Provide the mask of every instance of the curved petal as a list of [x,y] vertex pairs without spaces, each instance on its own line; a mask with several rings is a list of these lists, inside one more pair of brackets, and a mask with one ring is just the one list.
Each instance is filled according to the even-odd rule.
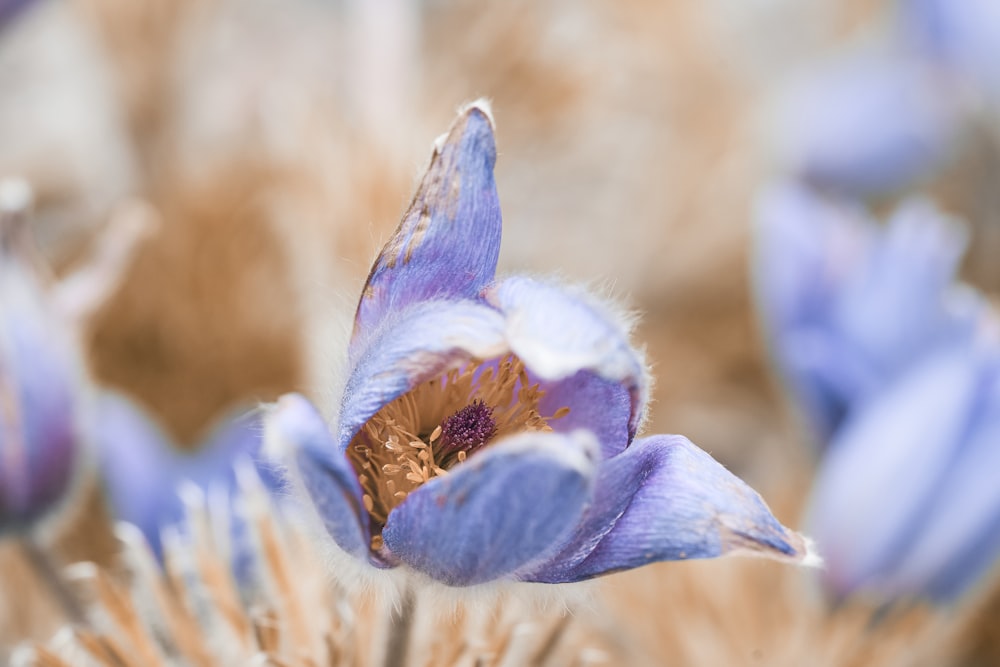
[[545,380],[556,381],[571,377],[582,371],[589,371],[602,378],[619,383],[627,390],[631,400],[628,422],[629,441],[634,436],[643,417],[648,399],[648,379],[645,365],[637,350],[630,343],[624,325],[590,298],[569,293],[566,289],[522,277],[512,277],[488,288],[485,295],[488,301],[498,307],[505,315],[506,336],[512,351],[519,356],[531,373]]
[[388,314],[423,300],[473,298],[494,277],[499,251],[501,232],[501,217],[493,170],[496,158],[492,121],[484,105],[473,104],[462,111],[445,136],[436,144],[430,165],[400,225],[375,261],[358,306],[351,348],[353,358],[367,333],[375,329]]
[[469,301],[431,301],[418,304],[395,316],[381,327],[358,360],[348,380],[341,406],[338,443],[341,452],[345,451],[354,435],[381,408],[434,374],[442,371],[451,364],[472,358],[485,359],[497,357],[507,351],[501,315],[489,307]]
[[135,525],[142,531],[154,552],[159,555],[163,552],[160,537],[160,527],[180,521],[183,516],[183,505],[177,494],[177,486],[181,480],[177,478],[171,439],[142,409],[125,397],[112,392],[102,392],[95,402],[94,433],[102,479],[107,497],[116,518]]
[[540,386],[545,393],[539,401],[539,412],[544,415],[552,415],[562,408],[571,408],[566,415],[548,422],[555,432],[568,433],[578,430],[586,430],[594,434],[601,446],[603,458],[610,458],[624,449],[630,441],[629,421],[632,409],[632,398],[626,387],[620,382],[605,379],[590,371],[581,371],[569,377],[555,382],[540,381]]
[[266,419],[267,437],[270,445],[278,447],[291,461],[302,485],[328,533],[342,549],[358,557],[367,558],[369,551],[369,516],[362,503],[362,489],[350,464],[336,448],[336,444],[324,420],[308,400],[297,394],[284,395]]
[[557,549],[580,517],[591,495],[597,445],[586,431],[570,435],[536,432],[514,435],[470,458],[466,463],[420,487],[389,515],[383,535],[387,549],[408,566],[450,586],[466,586],[512,576]]
[[0,247],[0,528],[26,524],[41,515],[61,499],[69,489],[79,460],[78,413],[82,392],[78,355],[64,325],[50,309],[40,285],[35,281],[30,266]]
[[524,578],[533,582],[556,583],[577,581],[658,561],[716,557],[736,552],[749,552],[781,559],[809,562],[810,555],[805,539],[780,524],[757,493],[684,437],[659,435],[638,440],[618,456],[603,463],[598,475],[593,501],[575,531],[573,538],[559,553]]
[[840,596],[863,587],[878,587],[882,578],[890,574],[904,560],[930,509],[937,500],[936,493],[950,462],[955,459],[969,425],[979,379],[974,355],[964,348],[940,353],[919,366],[865,406],[843,427],[833,443],[815,481],[809,523],[823,549],[828,567],[824,574],[830,587]]
[[[883,569],[874,583],[880,594],[892,597],[904,597],[924,593],[940,601],[948,601],[960,595],[995,563],[1000,555],[1000,485],[996,484],[996,471],[1000,463],[1000,385],[997,380],[998,367],[994,359],[981,367],[974,389],[978,395],[967,411],[972,421],[959,435],[960,441],[949,461],[941,465],[941,479],[927,498],[916,502],[920,507],[919,518],[906,525],[912,532],[905,546],[900,546],[891,561]],[[916,457],[933,448],[922,441],[910,455]],[[980,383],[987,378],[988,386],[984,388]],[[914,417],[921,426],[927,421]],[[938,461],[932,457],[930,465]]]
[[899,3],[904,31],[910,39],[923,54],[943,65],[957,69],[972,79],[987,92],[995,95],[1000,94],[1000,5],[990,0],[904,0]]

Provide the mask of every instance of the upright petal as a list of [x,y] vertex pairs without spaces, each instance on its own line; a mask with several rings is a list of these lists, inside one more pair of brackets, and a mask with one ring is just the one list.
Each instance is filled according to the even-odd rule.
[[410,567],[450,586],[466,586],[512,576],[559,548],[580,517],[592,491],[596,444],[586,431],[572,435],[532,432],[513,436],[476,455],[458,468],[421,486],[390,514],[383,535],[387,549]]
[[904,33],[924,56],[953,69],[970,78],[976,86],[995,96],[1000,95],[1000,6],[992,0],[901,0],[900,5]]
[[324,420],[308,400],[297,394],[284,395],[267,417],[267,436],[272,446],[278,446],[297,474],[299,481],[329,534],[342,549],[358,557],[366,558],[369,551],[369,517],[363,506],[361,487],[349,463],[340,452]]
[[0,246],[0,528],[25,525],[53,507],[68,491],[80,457],[79,419],[82,388],[82,375],[74,343],[66,326],[54,313],[30,266],[13,249]]
[[[554,383],[575,376],[584,371],[617,384],[627,393],[629,405],[627,420],[628,439],[613,444],[615,452],[626,446],[636,432],[644,414],[648,397],[648,381],[645,365],[637,350],[631,346],[625,324],[594,301],[581,295],[575,295],[563,288],[522,277],[512,277],[488,288],[485,297],[504,313],[506,336],[512,351],[520,357],[533,375]],[[551,392],[567,392],[566,404],[572,406],[574,401],[569,395],[571,384],[550,387]],[[612,404],[622,400],[612,397]],[[608,416],[613,418],[616,411],[611,411]]]
[[754,214],[754,285],[760,311],[771,336],[781,337],[786,331],[799,325],[825,319],[838,295],[852,275],[867,264],[877,238],[877,228],[862,209],[855,204],[823,196],[806,186],[792,182],[778,182],[762,190],[757,199]]
[[368,343],[348,378],[341,406],[338,439],[339,450],[343,452],[359,429],[381,408],[425,380],[454,364],[474,359],[496,358],[508,350],[503,335],[503,320],[501,315],[487,306],[469,301],[428,301],[416,305],[391,317]]
[[858,349],[886,377],[891,377],[937,345],[971,337],[976,331],[977,311],[964,302],[964,294],[955,292],[953,285],[958,264],[965,249],[966,239],[961,228],[927,202],[911,199],[903,203],[892,215],[866,263],[857,270],[846,283],[830,316],[843,336],[855,342]]
[[493,170],[496,158],[492,121],[485,106],[478,103],[465,108],[443,138],[436,144],[430,165],[401,223],[374,263],[358,306],[351,346],[352,358],[358,353],[367,334],[377,328],[387,315],[422,300],[472,298],[494,277],[501,239],[501,217]]
[[925,592],[934,599],[948,601],[960,595],[983,576],[1000,558],[1000,484],[996,484],[996,472],[1000,467],[1000,387],[996,373],[1000,367],[988,370],[989,380],[973,406],[972,422],[955,457],[944,469],[942,481],[926,504],[911,544],[900,552],[880,583],[880,591],[895,597]]
[[898,380],[893,386],[862,408],[842,429],[835,439],[814,483],[809,525],[823,548],[828,567],[824,574],[832,591],[840,596],[862,588],[879,589],[905,559],[930,510],[939,499],[937,493],[949,467],[962,446],[981,380],[975,355],[961,347],[935,355]]
[[101,476],[110,505],[117,518],[135,525],[142,531],[155,553],[161,554],[160,527],[178,521],[183,517],[183,507],[176,493],[176,486],[180,480],[174,478],[174,467],[171,454],[172,441],[159,425],[128,398],[112,392],[103,392],[96,401],[94,416],[94,438],[97,449]]
[[755,491],[682,436],[660,436],[640,439],[622,453],[602,465],[596,484],[594,499],[576,529],[572,540],[557,554],[526,576],[526,580],[550,583],[572,582],[665,560],[711,558],[741,552],[806,563],[810,557],[805,539],[781,525]]

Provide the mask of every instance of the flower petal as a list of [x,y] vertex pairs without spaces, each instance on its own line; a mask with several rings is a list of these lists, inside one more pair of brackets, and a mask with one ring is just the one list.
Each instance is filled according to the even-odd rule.
[[572,376],[555,382],[539,382],[544,392],[538,406],[540,414],[552,415],[562,408],[571,408],[566,415],[549,422],[549,426],[556,432],[567,433],[582,429],[594,434],[601,446],[603,458],[608,458],[622,451],[630,442],[632,434],[628,428],[632,409],[632,399],[629,392],[622,383],[605,379],[590,371],[581,371]]
[[934,491],[933,500],[926,505],[914,540],[887,574],[882,590],[898,596],[924,591],[936,599],[946,601],[955,598],[978,580],[997,561],[1000,554],[1000,484],[996,484],[996,472],[1000,466],[1000,389],[994,377],[986,400],[981,402],[973,423],[956,458],[947,469],[941,484]]
[[904,0],[899,3],[903,28],[913,44],[922,51],[922,55],[948,67],[957,69],[971,79],[987,93],[995,96],[1000,93],[1000,5],[990,0]]
[[550,583],[573,582],[658,561],[716,557],[736,552],[751,552],[776,558],[809,562],[810,556],[805,539],[781,525],[755,491],[682,436],[659,435],[638,440],[618,456],[603,463],[597,479],[594,499],[577,528],[573,538],[558,554],[526,576],[526,580]]
[[790,182],[779,182],[767,187],[759,194],[755,207],[754,285],[759,307],[771,337],[780,336],[786,331],[802,324],[824,319],[847,281],[868,262],[877,237],[876,224],[856,205],[821,196],[811,188]]
[[193,452],[180,449],[154,418],[138,405],[124,396],[111,392],[104,392],[97,398],[94,438],[97,445],[103,482],[116,517],[139,527],[156,553],[161,553],[160,533],[163,528],[180,522],[185,514],[184,504],[177,490],[188,483],[224,499],[231,499],[236,488],[235,463],[242,458],[249,459],[256,467],[262,482],[273,491],[280,483],[274,471],[259,462],[262,428],[256,413],[247,414],[240,408],[219,419]]
[[33,271],[21,258],[0,247],[0,528],[24,525],[53,507],[69,490],[79,460],[78,405],[81,399],[81,373],[77,353],[64,325],[51,310],[41,287],[34,278]]
[[267,419],[267,436],[269,443],[287,453],[302,486],[329,534],[342,549],[356,556],[367,558],[369,551],[369,516],[362,503],[362,490],[355,474],[349,463],[337,449],[336,444],[323,418],[308,400],[297,394],[289,394],[282,397]]
[[786,167],[823,189],[854,196],[870,196],[903,188],[928,174],[948,156],[959,110],[954,93],[933,70],[916,61],[870,53],[853,53],[816,71],[808,72],[806,78],[791,88],[778,106],[773,122],[773,140]]
[[577,522],[591,494],[597,446],[590,434],[581,431],[571,435],[533,432],[513,436],[484,450],[442,477],[433,479],[409,495],[389,516],[383,535],[386,547],[408,566],[450,586],[466,586],[512,576],[559,548],[568,533]]
[[810,525],[823,549],[828,566],[824,578],[836,594],[843,595],[861,588],[877,588],[903,561],[936,498],[936,493],[950,462],[955,459],[967,430],[979,380],[973,353],[963,347],[937,354],[906,375],[861,410],[841,429],[817,475],[811,500]]
[[387,315],[421,300],[473,298],[494,277],[501,239],[501,216],[493,171],[496,158],[492,121],[484,105],[473,104],[462,111],[445,136],[435,147],[430,165],[400,225],[374,263],[358,307],[351,347],[353,357],[367,333],[376,329]]
[[840,333],[851,340],[879,371],[890,377],[942,342],[950,343],[962,337],[971,339],[976,330],[978,314],[967,293],[955,291],[952,283],[967,241],[961,229],[932,206],[919,200],[908,200],[896,210],[866,263],[843,288],[832,316]]
[[785,334],[782,341],[781,364],[792,394],[800,404],[822,448],[827,445],[831,436],[842,423],[854,405],[862,403],[884,381],[865,361],[851,342],[821,326],[802,326]]
[[428,378],[455,363],[473,358],[488,359],[499,356],[508,350],[503,335],[503,320],[501,315],[489,307],[469,301],[431,301],[419,304],[395,316],[380,329],[358,360],[348,380],[341,406],[338,443],[341,452],[345,451],[352,438],[363,425],[384,406]]
[[976,338],[983,321],[982,299],[952,283],[966,241],[959,228],[935,209],[920,200],[910,200],[899,207],[886,228],[880,228],[854,207],[839,205],[802,187],[784,185],[770,188],[761,199],[757,213],[756,292],[775,359],[796,398],[803,404],[816,432],[825,441],[838,426],[850,407],[891,382],[915,361],[938,347]]
[[177,486],[180,482],[171,450],[173,446],[169,436],[137,405],[123,396],[113,392],[102,392],[95,402],[94,435],[104,489],[116,518],[133,524],[141,530],[155,553],[162,554],[160,527],[179,521],[183,516],[183,506],[177,494]]
[[[625,325],[592,299],[568,291],[564,288],[546,284],[525,277],[511,277],[489,288],[484,296],[504,313],[507,339],[512,351],[520,357],[532,374],[545,380],[556,381],[572,377],[581,371],[588,371],[599,377],[618,383],[628,392],[630,403],[628,418],[628,441],[634,436],[643,417],[648,399],[648,380],[645,365],[637,350],[630,343]],[[616,443],[619,449],[627,446],[627,442]]]

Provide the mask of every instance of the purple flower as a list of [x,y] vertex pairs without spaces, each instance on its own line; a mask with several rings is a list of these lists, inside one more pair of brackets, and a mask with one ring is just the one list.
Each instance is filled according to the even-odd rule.
[[774,357],[794,397],[809,416],[824,449],[810,501],[810,528],[825,556],[824,583],[837,598],[863,593],[885,602],[915,596],[951,601],[980,580],[1000,555],[1000,489],[993,474],[1000,462],[1000,358],[994,317],[979,296],[954,280],[966,241],[958,228],[923,201],[904,202],[883,227],[870,220],[862,209],[819,197],[804,187],[784,183],[764,193],[758,209],[757,292]]
[[0,31],[6,28],[29,6],[36,3],[34,0],[0,0]]
[[268,417],[269,438],[285,451],[291,475],[340,549],[379,568],[402,566],[454,587],[505,579],[555,583],[577,581],[662,560],[717,557],[732,552],[750,552],[798,562],[808,557],[805,539],[781,526],[754,491],[683,437],[663,435],[634,439],[645,414],[648,386],[645,364],[628,340],[626,326],[605,305],[581,292],[522,277],[494,280],[502,222],[493,173],[496,154],[491,117],[481,105],[467,107],[436,146],[430,166],[400,226],[374,263],[359,303],[349,353],[349,374],[332,431],[316,409],[300,395],[285,396]]
[[943,78],[916,58],[908,60],[885,54],[858,53],[848,54],[809,72],[808,76],[790,89],[779,104],[774,119],[774,141],[785,167],[799,178],[822,190],[855,196],[868,196],[901,189],[926,176],[949,156],[961,110]]
[[[151,415],[124,395],[104,391],[96,401],[95,420],[98,425],[95,436],[101,475],[107,497],[116,518],[138,526],[157,555],[162,554],[161,531],[182,523],[186,510],[180,491],[184,485],[198,489],[211,499],[219,499],[228,505],[235,496],[237,484],[235,467],[242,458],[252,464],[258,464],[263,430],[258,414],[236,410],[218,420],[191,452],[181,449]],[[256,468],[266,486],[274,490],[280,485],[276,476],[261,463]],[[240,531],[238,517],[234,517],[233,530]]]
[[775,362],[822,444],[828,440],[854,406],[863,403],[936,347],[972,341],[980,322],[981,300],[969,290],[954,284],[954,276],[966,241],[960,229],[923,200],[908,200],[893,213],[884,227],[877,224],[860,207],[818,195],[807,187],[787,182],[768,189],[758,200],[755,286],[760,311]]
[[924,58],[967,78],[973,85],[995,96],[1000,94],[1000,5],[993,0],[901,0],[899,9],[902,33]]
[[[18,213],[0,209],[0,530],[23,529],[57,505],[71,487],[80,454],[80,370],[78,354],[67,324],[54,307],[35,270]],[[8,190],[14,186],[6,182],[0,185]]]
[[984,345],[956,345],[928,355],[859,409],[836,434],[816,480],[811,501],[810,524],[826,558],[825,584],[836,597],[862,593],[888,600],[923,595],[938,601],[951,601],[980,581],[1000,557],[1000,487],[995,480],[1000,456],[1000,350]]

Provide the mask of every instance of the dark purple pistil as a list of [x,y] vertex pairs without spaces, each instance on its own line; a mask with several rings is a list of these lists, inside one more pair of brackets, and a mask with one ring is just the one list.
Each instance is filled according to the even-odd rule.
[[486,443],[496,433],[496,423],[493,417],[493,408],[485,404],[485,402],[477,399],[449,417],[441,425],[441,446],[446,451],[469,451]]

